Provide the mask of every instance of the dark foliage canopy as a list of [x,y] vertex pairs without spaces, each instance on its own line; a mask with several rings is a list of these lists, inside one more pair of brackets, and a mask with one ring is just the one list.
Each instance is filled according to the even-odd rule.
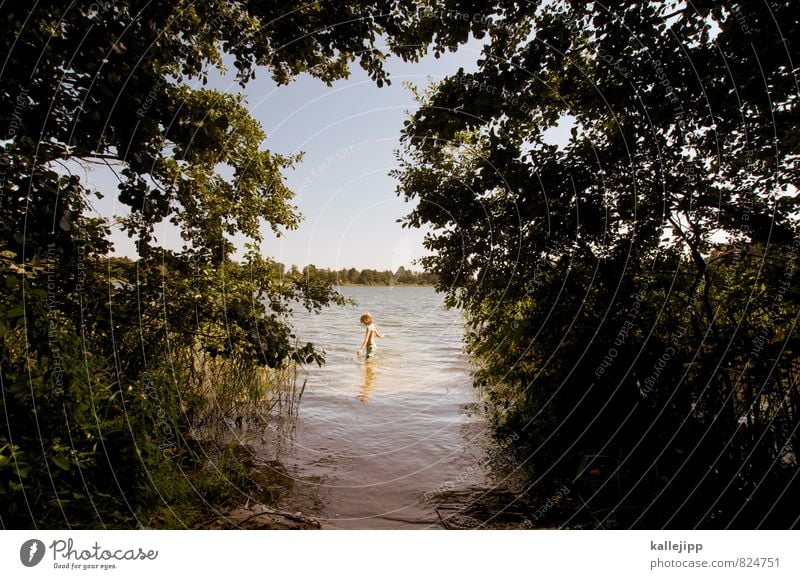
[[[35,3],[3,2],[0,12],[3,26],[0,82],[0,223],[3,275],[0,294],[0,386],[0,527],[141,525],[140,511],[168,499],[152,474],[176,468],[161,455],[184,456],[209,388],[208,371],[222,369],[232,385],[216,379],[219,400],[258,400],[265,395],[255,378],[263,368],[322,361],[322,353],[294,339],[288,317],[295,303],[313,309],[342,300],[325,280],[308,277],[284,279],[278,266],[255,251],[264,223],[277,233],[300,223],[282,174],[296,159],[264,149],[265,134],[239,96],[192,86],[205,82],[210,69],[231,61],[242,85],[260,69],[282,84],[305,72],[327,83],[345,77],[355,61],[380,85],[388,80],[382,65],[387,50],[415,60],[431,45],[437,52],[467,37],[464,28],[406,26],[418,17],[415,2],[366,1],[298,3],[214,0],[109,0],[66,2],[43,0]],[[93,203],[99,196],[113,196],[119,203],[122,228],[137,241],[136,261],[109,260],[109,217],[95,213]],[[117,191],[95,191],[80,174],[96,165],[114,171],[120,180]],[[166,222],[180,230],[185,245],[180,251],[167,251],[153,233]],[[242,264],[231,263],[232,237],[239,235],[254,243]]]
[[[427,269],[437,274],[450,302],[466,309],[471,322],[470,348],[483,361],[476,377],[491,390],[506,426],[526,433],[539,486],[557,477],[582,487],[587,503],[564,517],[568,524],[639,526],[795,526],[800,511],[777,499],[797,491],[798,362],[797,305],[799,141],[798,78],[800,15],[792,1],[742,1],[728,2],[523,2],[510,7],[491,27],[478,72],[453,74],[419,97],[422,105],[406,125],[400,193],[419,203],[405,222],[410,226],[429,226]],[[571,128],[565,143],[554,143],[552,130],[560,124]]]

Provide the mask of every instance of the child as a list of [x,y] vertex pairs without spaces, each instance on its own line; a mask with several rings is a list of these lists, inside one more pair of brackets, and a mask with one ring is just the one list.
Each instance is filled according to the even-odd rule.
[[361,355],[362,350],[366,347],[366,358],[368,359],[374,356],[377,348],[374,339],[375,335],[379,338],[384,338],[384,335],[378,332],[374,325],[372,316],[368,313],[364,313],[359,320],[367,327],[365,337],[363,342],[357,353],[357,357]]

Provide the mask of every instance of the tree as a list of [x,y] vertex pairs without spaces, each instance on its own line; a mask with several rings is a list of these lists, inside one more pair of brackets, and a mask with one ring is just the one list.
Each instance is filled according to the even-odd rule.
[[[404,26],[417,18],[415,2],[362,1],[310,3],[287,12],[279,3],[217,0],[131,0],[68,4],[45,0],[34,5],[7,3],[3,5],[5,61],[0,76],[2,137],[0,220],[3,273],[0,366],[3,392],[0,431],[1,526],[139,525],[139,510],[164,498],[149,478],[152,471],[174,468],[162,460],[161,451],[185,452],[192,412],[185,407],[204,383],[198,372],[211,359],[229,369],[231,377],[255,376],[256,367],[279,367],[289,361],[322,361],[311,344],[295,345],[288,320],[289,304],[298,299],[313,310],[339,298],[328,285],[282,276],[278,266],[252,249],[242,265],[231,262],[232,236],[241,235],[258,244],[262,222],[278,233],[300,223],[282,174],[296,159],[261,148],[265,135],[239,96],[188,86],[191,80],[206,82],[209,67],[221,67],[225,53],[231,57],[242,85],[262,66],[281,84],[304,72],[328,83],[345,76],[355,58],[379,85],[388,80],[382,67],[384,35],[390,39],[390,49],[408,60],[417,58],[431,43],[437,51],[467,37],[463,25],[452,31]],[[138,243],[135,263],[103,263],[110,250],[108,218],[92,213],[92,199],[113,194],[127,210],[119,223]],[[94,191],[79,177],[78,165],[110,167],[120,178],[118,191]],[[163,221],[179,227],[185,246],[177,252],[160,248],[153,231]],[[263,394],[249,382],[236,382],[243,398],[256,399]]]
[[[526,435],[539,476],[568,479],[586,487],[588,505],[571,514],[588,524],[631,526],[794,525],[798,509],[773,502],[796,484],[793,440],[800,414],[777,399],[797,399],[795,335],[798,184],[797,42],[800,20],[791,3],[742,1],[721,4],[532,2],[510,8],[492,28],[479,71],[452,75],[420,97],[421,106],[406,127],[400,194],[417,202],[405,225],[432,228],[425,245],[436,254],[422,259],[426,270],[436,273],[450,305],[463,306],[470,319],[469,346],[481,363],[475,377],[491,391],[505,425]],[[562,147],[550,141],[549,130],[564,122],[572,124],[569,141]],[[761,331],[765,349],[755,351],[752,341]]]

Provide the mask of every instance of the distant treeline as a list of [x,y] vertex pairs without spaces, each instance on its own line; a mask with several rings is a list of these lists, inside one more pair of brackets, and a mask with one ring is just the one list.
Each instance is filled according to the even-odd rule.
[[[295,265],[287,266],[282,263],[272,262],[272,274],[296,280],[307,278],[335,285],[436,285],[438,278],[437,274],[416,271],[407,269],[401,266],[394,273],[390,270],[379,271],[372,269],[343,268],[336,270],[309,265],[301,269]],[[112,257],[104,261],[110,276],[115,279],[122,277],[121,272],[126,269],[131,267],[135,262],[126,257]],[[229,267],[234,267],[235,263],[231,263]]]
[[283,264],[278,264],[282,274],[293,278],[310,276],[336,285],[436,285],[438,278],[434,273],[418,272],[401,267],[395,272],[388,270],[381,271],[370,269],[343,268],[338,270],[334,270],[326,268],[319,268],[313,265],[308,265],[301,270],[295,265],[288,267]]

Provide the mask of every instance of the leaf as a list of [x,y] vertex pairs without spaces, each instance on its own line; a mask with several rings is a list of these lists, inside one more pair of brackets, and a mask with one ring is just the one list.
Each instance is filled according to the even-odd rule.
[[583,455],[577,470],[576,476],[578,476],[578,477],[582,475],[585,469],[588,462],[588,455]]
[[69,460],[65,457],[60,455],[56,455],[50,458],[54,464],[61,469],[65,471],[70,471],[70,464]]
[[72,228],[71,218],[72,214],[71,210],[66,210],[62,216],[59,222],[59,227],[64,231],[70,231]]
[[11,308],[5,313],[8,318],[15,318],[22,317],[25,313],[24,307],[22,305],[18,305]]

